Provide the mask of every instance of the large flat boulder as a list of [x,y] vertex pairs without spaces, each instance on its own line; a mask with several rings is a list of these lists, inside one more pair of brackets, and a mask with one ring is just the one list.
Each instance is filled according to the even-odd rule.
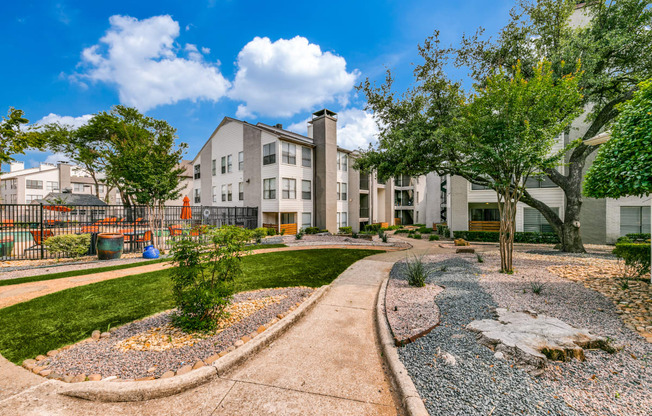
[[467,325],[467,329],[478,333],[478,342],[506,356],[510,356],[523,366],[536,370],[545,368],[548,360],[561,361],[569,361],[573,359],[585,360],[584,349],[602,349],[609,352],[613,352],[606,339],[592,334],[586,329],[574,327],[556,318],[545,315],[540,315],[533,311],[513,312],[503,308],[496,309],[498,316],[497,320],[486,319],[473,321]]
[[411,287],[406,280],[389,278],[386,293],[386,314],[396,345],[400,346],[412,342],[428,333],[437,326],[440,320],[440,313],[434,298],[444,289],[432,284],[427,284],[423,287]]

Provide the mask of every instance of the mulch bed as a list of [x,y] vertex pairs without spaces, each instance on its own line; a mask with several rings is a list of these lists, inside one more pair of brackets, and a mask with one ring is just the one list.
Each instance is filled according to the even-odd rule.
[[60,352],[53,357],[46,358],[40,365],[61,375],[99,374],[104,378],[116,376],[120,379],[136,379],[148,377],[157,378],[169,371],[174,371],[185,365],[190,365],[226,350],[241,338],[256,331],[261,325],[267,324],[309,297],[315,289],[302,287],[267,289],[239,293],[234,296],[231,317],[215,333],[209,334],[194,333],[186,334],[170,325],[172,311],[168,311],[119,327],[107,338],[102,338],[96,341],[84,341]]

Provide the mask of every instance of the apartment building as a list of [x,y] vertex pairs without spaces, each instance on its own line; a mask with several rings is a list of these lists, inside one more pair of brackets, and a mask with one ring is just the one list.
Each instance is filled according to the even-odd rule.
[[335,232],[341,227],[351,226],[356,231],[366,224],[379,222],[394,223],[393,184],[378,183],[374,175],[363,175],[352,167],[356,155],[353,151],[337,146],[337,114],[327,109],[314,112],[309,122],[307,137],[284,129],[280,124],[272,126],[261,123],[254,124],[228,117],[224,118],[193,161],[194,181],[192,203],[196,205],[234,207],[259,207],[259,224],[284,230],[289,234],[312,226]]
[[[23,162],[10,163],[10,170],[0,175],[0,203],[9,204],[28,204],[33,201],[42,199],[50,193],[57,193],[67,189],[74,194],[91,195],[96,195],[96,186],[92,177],[83,168],[65,163],[51,164],[43,163],[36,167],[26,169]],[[184,196],[191,194],[192,186],[192,161],[182,161],[181,166],[185,169],[181,179],[182,185],[181,195],[177,200],[169,201],[166,205],[182,205]],[[98,184],[100,199],[111,205],[119,205],[123,203],[119,192],[115,188],[109,189],[105,184]],[[103,179],[104,175],[100,173],[98,178]]]
[[[51,164],[41,164],[37,167],[25,169],[24,163],[20,162],[10,163],[10,170],[0,176],[0,200],[6,204],[28,204],[35,200],[41,199],[51,192],[58,192],[69,188],[73,193],[95,195],[96,191],[94,182],[90,175],[82,168],[65,163]],[[110,203],[116,203],[116,190],[109,190],[105,185],[99,184],[99,198]]]

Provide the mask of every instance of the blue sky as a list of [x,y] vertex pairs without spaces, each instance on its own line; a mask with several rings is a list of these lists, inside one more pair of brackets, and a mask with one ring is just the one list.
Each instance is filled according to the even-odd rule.
[[[371,115],[364,112],[364,99],[353,88],[366,78],[382,81],[386,66],[394,71],[398,90],[411,84],[413,63],[418,62],[417,44],[438,28],[444,43],[456,43],[463,33],[472,33],[481,25],[492,35],[506,23],[513,1],[374,1],[284,2],[223,0],[187,1],[119,1],[5,2],[0,19],[0,35],[3,40],[2,86],[0,93],[3,114],[11,106],[24,110],[30,121],[56,121],[76,125],[84,122],[89,115],[120,103],[137,107],[150,116],[164,119],[178,129],[179,140],[190,144],[187,158],[192,159],[224,116],[237,117],[251,122],[280,123],[301,133],[311,112],[326,107],[339,113],[340,143],[352,149],[372,141],[375,129]],[[58,158],[45,153],[32,152],[17,158],[29,165]],[[452,70],[453,78],[464,78],[464,72]]]

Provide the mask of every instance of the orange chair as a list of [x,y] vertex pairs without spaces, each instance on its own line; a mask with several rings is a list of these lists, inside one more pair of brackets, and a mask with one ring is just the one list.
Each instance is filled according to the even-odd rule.
[[180,226],[176,225],[171,225],[173,226],[168,226],[169,234],[171,237],[183,235],[183,232]]
[[26,251],[30,250],[34,250],[41,246],[46,240],[54,235],[53,231],[45,228],[42,232],[39,230],[30,230],[30,233],[33,237],[35,244],[24,250]]
[[5,219],[0,223],[2,229],[3,228],[13,228],[14,226],[14,220],[10,219]]
[[152,236],[152,232],[151,231],[147,231],[141,236],[143,237],[139,237],[134,240],[131,241],[139,246],[143,246],[148,242],[153,242]]

